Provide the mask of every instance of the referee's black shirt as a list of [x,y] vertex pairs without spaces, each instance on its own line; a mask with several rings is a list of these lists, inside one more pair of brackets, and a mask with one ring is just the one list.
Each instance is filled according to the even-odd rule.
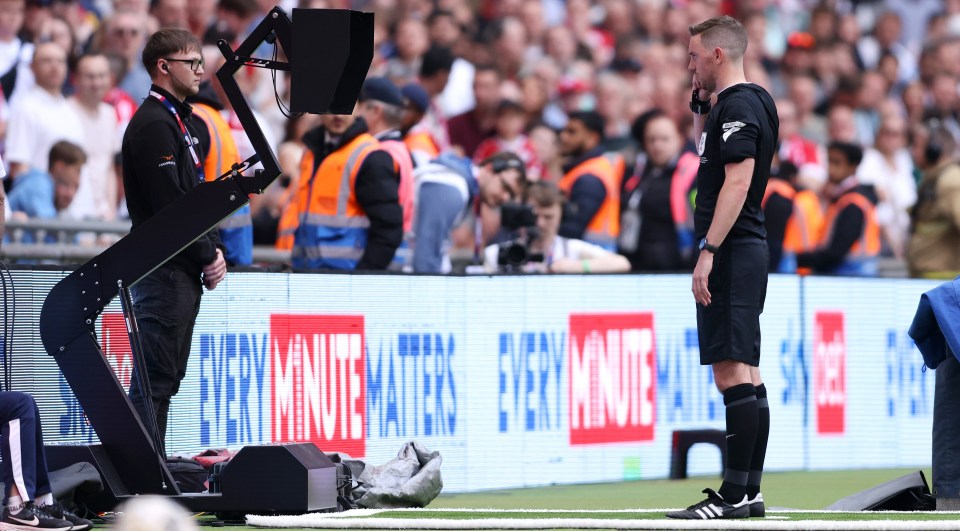
[[725,180],[725,165],[753,158],[755,163],[751,184],[743,207],[727,238],[754,237],[766,239],[764,216],[761,205],[768,179],[778,136],[779,122],[775,105],[770,95],[760,86],[750,83],[744,83],[725,88],[718,96],[718,101],[709,113],[702,135],[698,142],[698,151],[701,157],[697,180],[696,207],[694,217],[694,227],[697,241],[705,237],[713,219],[718,197]]

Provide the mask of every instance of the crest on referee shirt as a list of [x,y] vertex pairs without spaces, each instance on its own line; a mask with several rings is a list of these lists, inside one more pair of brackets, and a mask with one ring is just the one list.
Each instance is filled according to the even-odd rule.
[[699,143],[697,148],[698,152],[698,155],[702,156],[704,152],[705,148],[705,142],[707,137],[707,133],[704,131],[701,135]]

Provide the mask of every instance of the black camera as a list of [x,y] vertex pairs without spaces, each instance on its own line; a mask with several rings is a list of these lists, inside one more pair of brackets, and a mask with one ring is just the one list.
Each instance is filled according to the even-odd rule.
[[498,265],[501,271],[510,272],[518,272],[526,264],[532,262],[542,262],[544,258],[543,253],[530,253],[530,243],[537,238],[539,234],[536,227],[537,217],[532,208],[527,205],[516,203],[506,203],[501,206],[501,226],[510,233],[510,239],[499,245],[498,260]]

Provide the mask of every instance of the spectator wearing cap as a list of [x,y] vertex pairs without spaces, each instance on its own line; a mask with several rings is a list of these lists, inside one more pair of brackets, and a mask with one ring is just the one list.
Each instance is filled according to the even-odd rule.
[[528,136],[524,133],[527,123],[526,113],[521,104],[515,101],[504,99],[497,106],[496,135],[481,142],[474,154],[474,160],[478,162],[486,159],[500,152],[511,152],[517,155],[526,165],[527,178],[532,181],[539,180],[543,172],[543,168],[535,149]]
[[582,111],[570,114],[567,124],[560,134],[561,152],[569,159],[564,168],[565,174],[558,184],[567,198],[568,206],[559,234],[564,237],[581,239],[614,251],[620,228],[620,189],[625,167],[622,157],[618,154],[604,152],[602,145],[605,126],[603,118],[595,111]]
[[491,65],[477,65],[473,81],[473,89],[475,104],[473,109],[453,117],[447,122],[447,126],[451,147],[458,150],[465,156],[473,158],[477,148],[483,140],[494,134],[497,120],[497,106],[500,100],[500,87],[502,79],[500,73]]
[[373,77],[366,80],[361,91],[359,101],[359,114],[366,121],[369,132],[380,142],[380,148],[390,154],[399,178],[398,197],[403,213],[403,226],[405,238],[395,254],[393,262],[398,269],[407,265],[410,261],[410,256],[408,240],[412,229],[414,197],[413,192],[413,160],[399,130],[404,112],[404,98],[399,88],[386,77]]
[[405,106],[402,118],[401,132],[403,139],[411,154],[415,167],[419,167],[428,163],[440,154],[440,149],[436,141],[422,122],[430,106],[430,96],[423,87],[416,83],[410,83],[402,87],[401,92],[404,97]]
[[384,270],[390,265],[403,237],[403,215],[398,196],[398,177],[390,154],[380,149],[379,142],[369,132],[366,123],[356,107],[352,115],[323,115],[319,126],[307,132],[303,139],[306,148],[301,163],[297,192],[281,218],[278,247],[292,246],[292,266],[297,269]]

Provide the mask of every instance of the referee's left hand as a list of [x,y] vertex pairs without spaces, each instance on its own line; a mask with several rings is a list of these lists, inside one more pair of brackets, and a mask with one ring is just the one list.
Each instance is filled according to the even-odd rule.
[[696,302],[704,306],[708,306],[711,302],[711,295],[708,288],[708,280],[713,267],[714,254],[707,251],[701,251],[692,278],[692,289]]

